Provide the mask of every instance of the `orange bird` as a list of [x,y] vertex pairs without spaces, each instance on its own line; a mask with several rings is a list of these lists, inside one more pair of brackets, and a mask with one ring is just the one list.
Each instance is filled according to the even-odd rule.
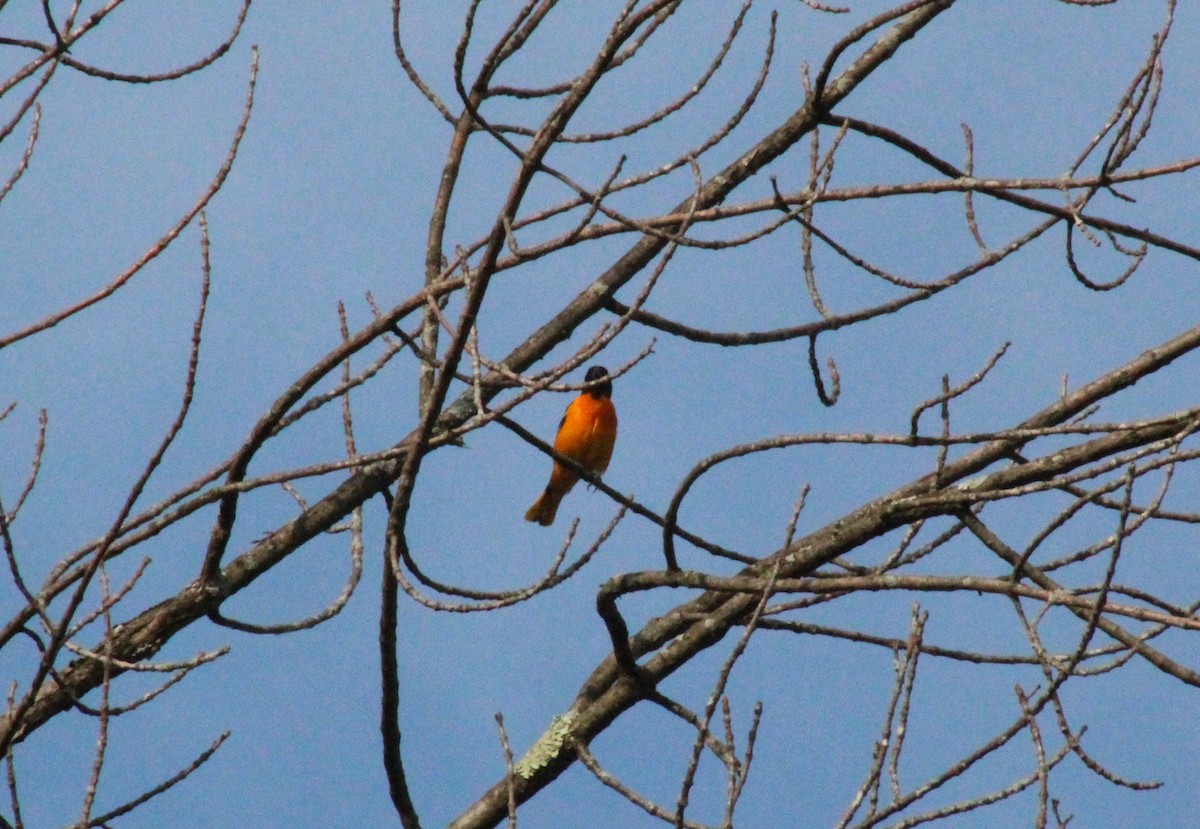
[[[609,465],[617,433],[617,415],[611,400],[612,385],[605,367],[593,366],[586,373],[585,382],[602,381],[585,391],[568,406],[559,427],[554,443],[555,451],[573,460],[592,473],[600,476]],[[554,521],[560,501],[578,481],[577,475],[556,461],[546,488],[525,515],[525,520],[549,527]]]

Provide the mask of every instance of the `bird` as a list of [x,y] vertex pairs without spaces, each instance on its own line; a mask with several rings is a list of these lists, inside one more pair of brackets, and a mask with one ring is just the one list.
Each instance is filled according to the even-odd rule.
[[[585,469],[597,475],[603,474],[610,462],[617,434],[617,415],[611,399],[612,386],[607,369],[601,366],[591,366],[585,376],[585,382],[597,384],[588,388],[569,404],[560,423],[554,443],[555,451],[573,460]],[[578,475],[555,460],[547,486],[525,515],[525,520],[545,527],[553,524],[560,501],[578,481]]]

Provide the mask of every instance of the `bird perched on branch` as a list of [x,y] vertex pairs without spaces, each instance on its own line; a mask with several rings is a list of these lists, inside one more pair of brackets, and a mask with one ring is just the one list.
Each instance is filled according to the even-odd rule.
[[[590,472],[600,476],[609,465],[617,433],[617,415],[611,400],[612,385],[605,367],[593,366],[586,373],[584,381],[595,384],[587,389],[568,406],[559,427],[554,443],[555,451],[571,459]],[[525,520],[549,527],[553,523],[560,502],[578,480],[578,475],[556,461],[546,488],[525,515]]]

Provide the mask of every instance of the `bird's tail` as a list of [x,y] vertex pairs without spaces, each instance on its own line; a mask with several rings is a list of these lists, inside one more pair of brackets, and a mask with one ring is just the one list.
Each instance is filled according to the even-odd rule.
[[542,526],[550,526],[555,520],[557,509],[562,498],[565,493],[557,491],[551,487],[547,487],[525,514],[525,521],[536,523]]

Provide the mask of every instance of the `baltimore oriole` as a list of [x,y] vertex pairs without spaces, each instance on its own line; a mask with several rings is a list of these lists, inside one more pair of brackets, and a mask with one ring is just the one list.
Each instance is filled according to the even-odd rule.
[[[617,434],[617,415],[611,400],[612,386],[606,368],[594,365],[586,373],[585,382],[605,380],[586,390],[568,406],[560,424],[554,443],[555,451],[573,460],[592,473],[600,475],[608,468]],[[577,475],[556,461],[546,488],[525,515],[525,520],[547,526],[553,524],[560,501],[578,481]]]

